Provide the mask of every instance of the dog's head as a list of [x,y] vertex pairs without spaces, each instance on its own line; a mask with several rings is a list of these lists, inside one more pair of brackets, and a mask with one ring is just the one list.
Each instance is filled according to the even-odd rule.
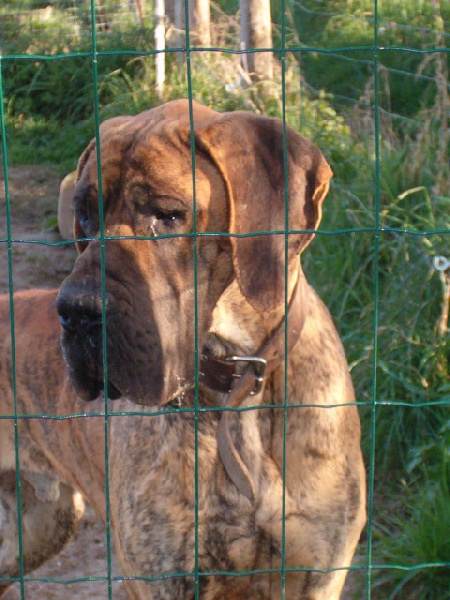
[[[243,297],[260,313],[267,313],[284,304],[285,259],[294,261],[313,237],[321,217],[321,204],[327,192],[332,171],[317,147],[287,127],[285,140],[281,121],[242,112],[220,114],[194,102],[192,134],[188,101],[176,101],[135,116],[107,120],[100,128],[100,154],[94,139],[79,159],[77,182],[74,195],[75,227],[79,255],[71,275],[63,282],[57,303],[62,325],[62,347],[70,376],[79,394],[86,399],[95,399],[102,390],[106,366],[109,397],[125,396],[138,404],[163,404],[194,377],[194,350],[200,349],[218,299],[234,279]],[[98,154],[101,158],[101,192],[99,188]],[[296,230],[286,238],[285,229]],[[102,317],[106,315],[106,327],[102,329]],[[195,184],[192,176],[195,161]]]

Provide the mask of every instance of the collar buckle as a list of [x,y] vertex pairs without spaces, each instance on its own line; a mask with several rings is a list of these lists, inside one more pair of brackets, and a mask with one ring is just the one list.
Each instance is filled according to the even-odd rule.
[[[263,358],[252,356],[232,356],[225,359],[226,362],[232,362],[236,363],[241,362],[250,363],[254,371],[255,383],[254,389],[250,393],[250,395],[257,395],[262,391],[265,379],[265,374],[267,366],[267,361]],[[240,379],[246,372],[242,374],[238,374],[234,373],[233,378]]]

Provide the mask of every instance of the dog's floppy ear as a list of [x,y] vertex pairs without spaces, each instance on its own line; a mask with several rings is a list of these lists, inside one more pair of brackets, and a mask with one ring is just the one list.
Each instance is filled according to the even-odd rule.
[[[226,113],[207,125],[201,124],[195,129],[196,144],[209,154],[224,179],[230,203],[230,239],[236,276],[242,293],[257,310],[267,312],[279,306],[284,302],[285,240],[286,221],[285,200],[288,197],[288,230],[314,230],[318,227],[321,216],[321,204],[328,191],[332,170],[317,147],[288,127],[286,133],[286,152],[287,176],[285,176],[283,147],[284,141],[282,121],[245,112]],[[289,234],[288,251],[288,261],[300,254],[314,236],[314,232]],[[271,231],[282,233],[266,235],[262,233]],[[285,195],[285,181],[288,181],[288,193]],[[246,234],[258,234],[244,237],[239,237]]]

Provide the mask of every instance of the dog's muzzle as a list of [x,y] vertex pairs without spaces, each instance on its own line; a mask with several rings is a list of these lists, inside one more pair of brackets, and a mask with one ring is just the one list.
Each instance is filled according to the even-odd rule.
[[[106,294],[103,301],[101,293],[89,292],[73,285],[63,286],[58,296],[56,303],[62,329],[61,334],[61,345],[72,382],[78,394],[85,400],[95,400],[105,387],[103,363],[103,324],[114,318],[117,311],[115,300],[111,294]],[[106,384],[108,398],[117,399],[122,395],[118,388],[114,385],[108,376]]]

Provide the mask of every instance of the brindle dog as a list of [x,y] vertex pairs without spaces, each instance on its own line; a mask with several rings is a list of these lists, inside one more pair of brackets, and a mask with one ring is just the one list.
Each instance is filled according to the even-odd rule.
[[[130,599],[193,599],[197,589],[204,600],[280,599],[284,574],[286,599],[338,600],[365,520],[365,481],[360,446],[360,425],[344,352],[329,313],[305,279],[298,258],[317,228],[332,171],[317,147],[287,127],[285,141],[281,121],[240,112],[219,114],[194,102],[191,122],[188,102],[176,101],[133,117],[110,119],[100,127],[101,153],[93,140],[80,159],[74,197],[75,225],[79,255],[71,275],[63,282],[57,301],[62,329],[62,348],[73,391],[58,371],[58,394],[50,394],[49,410],[57,410],[56,396],[65,411],[79,409],[81,400],[97,400],[104,387],[116,415],[109,418],[109,484],[112,524],[118,558]],[[98,418],[52,423],[36,423],[35,441],[60,477],[82,492],[100,513],[104,514],[104,469]],[[44,362],[41,377],[48,377],[52,362]],[[51,319],[41,326],[51,328],[54,346],[55,324]],[[100,195],[97,156],[101,156],[101,191]],[[195,184],[191,174],[195,157]]]

